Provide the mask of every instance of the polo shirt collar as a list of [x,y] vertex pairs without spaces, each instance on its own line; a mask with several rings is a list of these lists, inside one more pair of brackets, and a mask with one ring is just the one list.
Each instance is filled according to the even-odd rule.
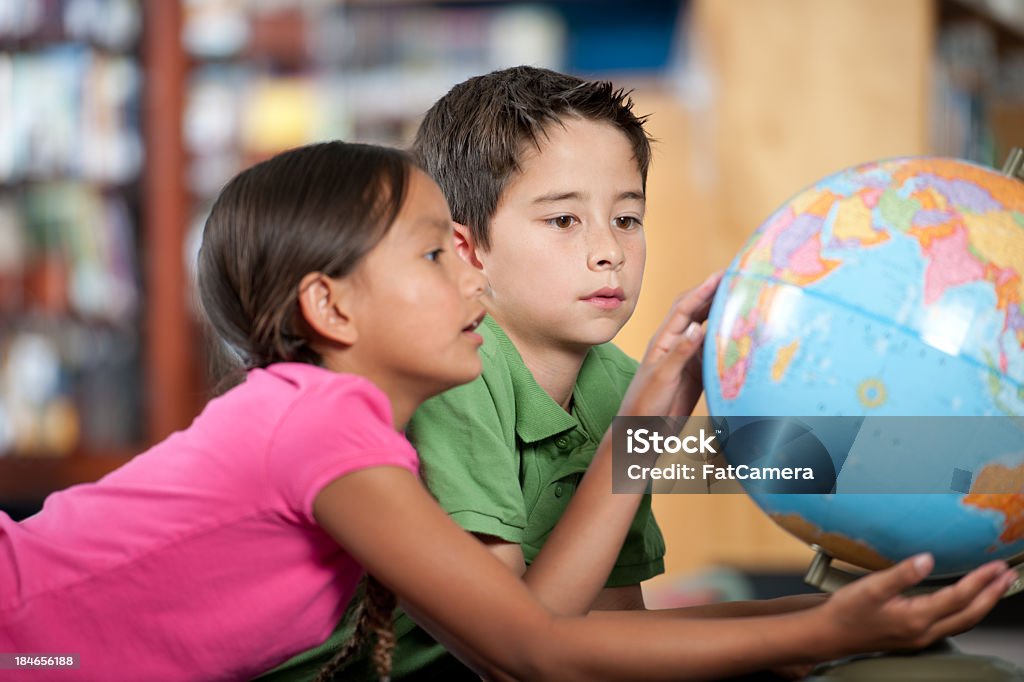
[[585,431],[599,443],[619,412],[622,395],[625,390],[621,382],[615,383],[609,373],[609,369],[595,348],[591,348],[585,358],[574,388],[575,411]]
[[488,315],[483,322],[495,338],[497,349],[507,361],[514,395],[516,419],[515,426],[517,434],[524,443],[532,443],[544,440],[582,424],[586,432],[598,440],[603,436],[604,427],[599,426],[610,424],[618,409],[618,401],[613,397],[608,401],[604,396],[618,396],[616,390],[593,348],[589,351],[584,361],[574,389],[574,411],[580,419],[568,413],[549,395],[540,387],[532,373],[526,366],[519,352],[498,323]]

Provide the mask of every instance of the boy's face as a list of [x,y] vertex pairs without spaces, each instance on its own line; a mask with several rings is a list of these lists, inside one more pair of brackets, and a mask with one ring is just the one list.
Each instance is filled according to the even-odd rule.
[[521,172],[510,178],[491,221],[491,249],[474,251],[491,288],[484,296],[484,304],[515,342],[577,350],[609,341],[632,315],[640,289],[646,254],[643,227],[645,204],[641,175],[628,137],[609,123],[572,118],[550,126],[539,150],[530,144],[521,159]]

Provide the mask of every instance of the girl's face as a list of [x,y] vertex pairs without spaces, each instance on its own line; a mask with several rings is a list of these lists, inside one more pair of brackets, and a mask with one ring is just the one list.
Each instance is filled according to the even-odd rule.
[[399,214],[387,234],[365,258],[352,276],[353,292],[352,305],[359,335],[349,352],[359,363],[359,371],[373,380],[395,400],[397,391],[423,399],[473,379],[481,372],[481,362],[477,351],[483,340],[474,330],[483,318],[484,310],[479,298],[485,286],[485,278],[454,253],[452,221],[447,204],[439,187],[422,171],[412,169],[406,198]]

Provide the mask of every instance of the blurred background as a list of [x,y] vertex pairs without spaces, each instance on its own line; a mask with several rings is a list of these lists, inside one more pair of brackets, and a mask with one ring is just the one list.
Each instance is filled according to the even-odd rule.
[[[1010,146],[1024,146],[1024,0],[555,0],[531,2],[404,0],[5,0],[0,3],[0,507],[18,517],[35,512],[48,492],[98,477],[190,421],[208,398],[204,352],[192,288],[192,264],[205,214],[218,189],[239,169],[287,147],[333,138],[406,145],[428,105],[460,80],[495,69],[523,63],[553,68],[631,88],[657,142],[648,187],[649,258],[641,304],[616,341],[637,358],[674,296],[728,263],[745,240],[784,199],[826,174],[857,162],[898,155],[938,153],[1000,166]],[[743,496],[658,496],[655,507],[669,544],[668,575],[649,586],[650,598],[665,605],[748,589],[739,577],[757,576],[761,596],[805,570],[810,550],[778,529]]]

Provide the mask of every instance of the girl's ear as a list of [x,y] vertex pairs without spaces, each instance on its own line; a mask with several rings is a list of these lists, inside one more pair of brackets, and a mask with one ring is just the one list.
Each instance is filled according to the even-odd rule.
[[322,273],[314,272],[306,275],[300,282],[299,304],[303,320],[310,329],[322,338],[347,346],[354,344],[358,336],[355,323],[349,304],[352,285],[350,281],[333,279]]
[[459,223],[453,222],[453,235],[456,252],[460,257],[475,268],[479,270],[483,270],[483,265],[477,254],[477,243],[469,227]]

